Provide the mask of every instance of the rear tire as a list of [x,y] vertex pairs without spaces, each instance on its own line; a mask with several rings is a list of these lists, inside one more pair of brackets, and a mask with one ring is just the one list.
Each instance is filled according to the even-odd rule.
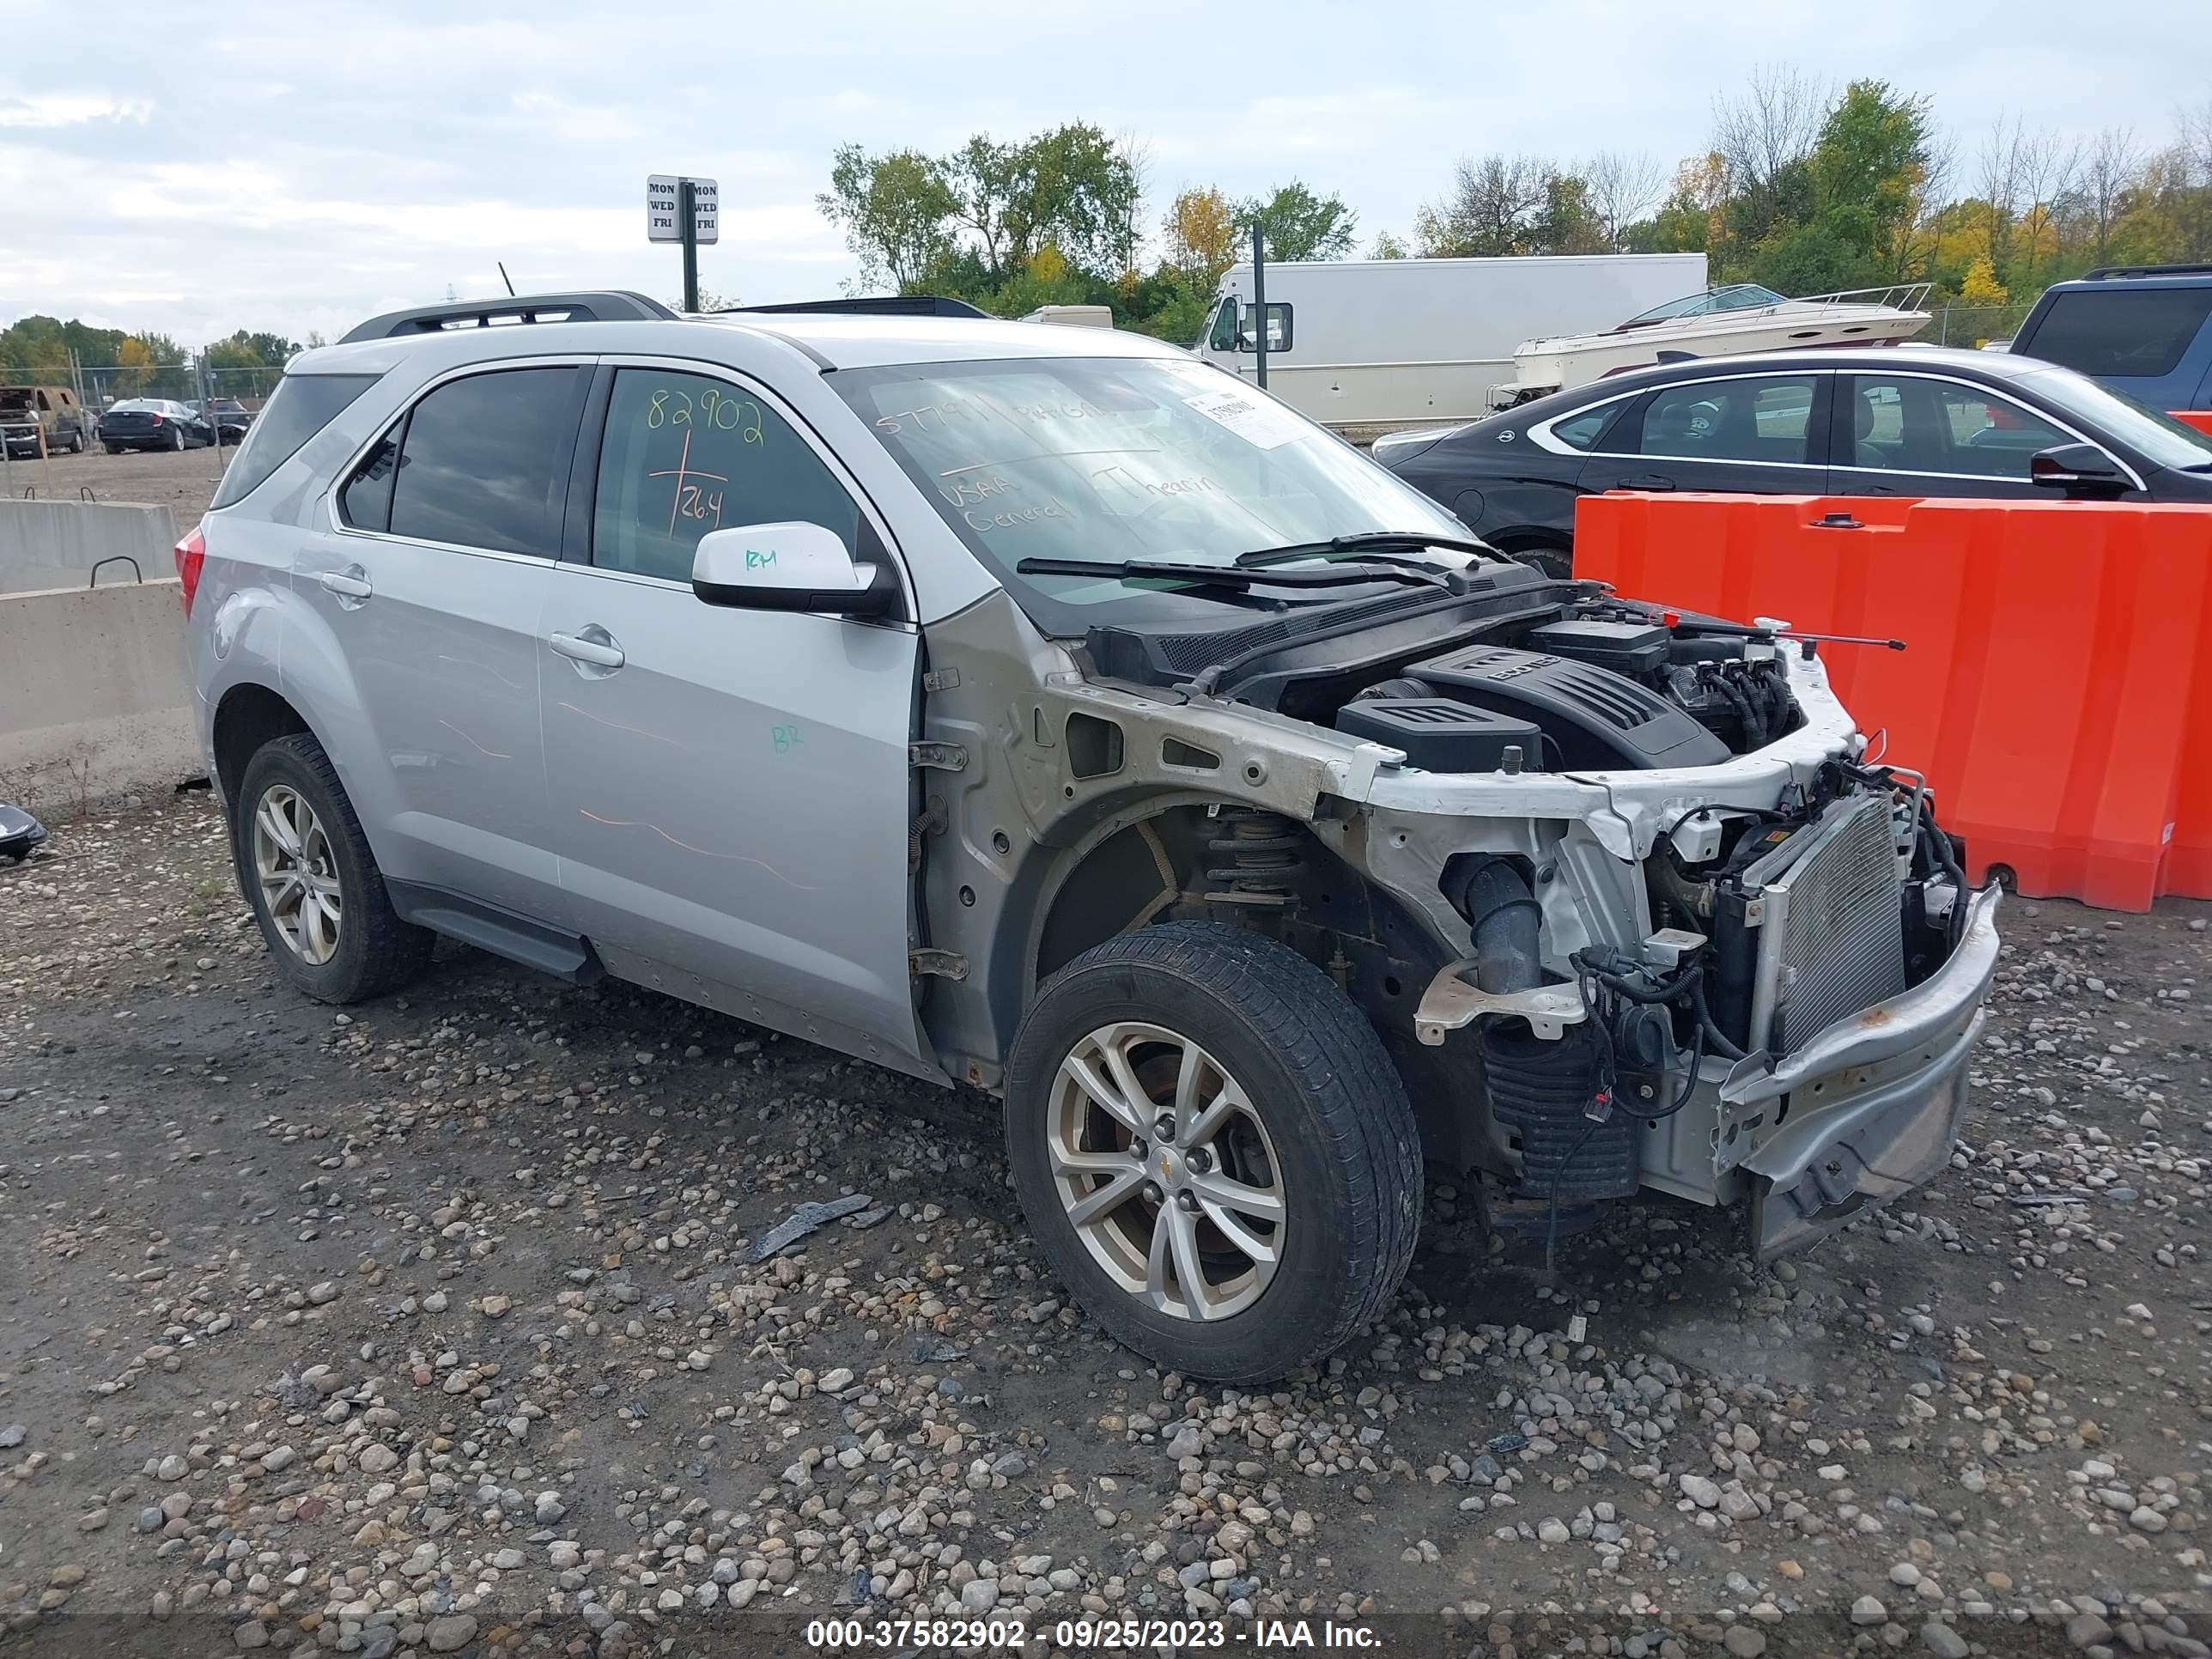
[[185,434],[181,426],[173,426],[172,430],[172,441],[171,447],[173,452],[181,453],[187,447]]
[[328,757],[313,736],[299,733],[272,740],[254,754],[246,769],[232,811],[232,848],[238,879],[280,973],[297,988],[319,1000],[344,1005],[397,989],[419,975],[431,959],[435,935],[404,921],[393,911],[380,869]]
[[1371,1025],[1324,974],[1273,939],[1218,925],[1177,921],[1114,939],[1077,958],[1042,987],[1016,1036],[1006,1077],[1006,1121],[1016,1191],[1047,1257],[1077,1299],[1115,1338],[1158,1364],[1228,1384],[1259,1384],[1323,1358],[1388,1304],[1412,1257],[1421,1209],[1421,1164],[1413,1115],[1398,1075]]

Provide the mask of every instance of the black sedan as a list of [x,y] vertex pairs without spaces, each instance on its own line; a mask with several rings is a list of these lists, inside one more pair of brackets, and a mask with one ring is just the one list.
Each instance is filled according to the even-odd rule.
[[1622,374],[1456,428],[1389,434],[1374,445],[1375,459],[1438,501],[1498,549],[1563,574],[1569,567],[1577,499],[1607,490],[1698,490],[1760,494],[2030,498],[2049,496],[2212,503],[2212,438],[2073,371],[2031,359],[1970,350],[1906,347],[1796,351],[1686,362]]
[[216,441],[216,428],[204,416],[180,401],[149,399],[127,399],[113,404],[100,418],[98,436],[111,455],[128,449],[162,449],[175,450],[210,446]]

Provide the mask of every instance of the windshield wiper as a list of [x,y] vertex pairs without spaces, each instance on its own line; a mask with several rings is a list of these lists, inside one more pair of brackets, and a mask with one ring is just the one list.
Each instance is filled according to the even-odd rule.
[[1261,570],[1240,561],[1230,566],[1159,561],[1108,561],[1033,557],[1020,560],[1014,568],[1018,574],[1171,580],[1197,586],[1249,589],[1255,586],[1314,587],[1346,586],[1383,580],[1456,590],[1462,578],[1460,572],[1394,564],[1368,563],[1332,566],[1311,570]]
[[1504,557],[1496,549],[1481,541],[1416,532],[1360,532],[1319,541],[1255,550],[1239,555],[1233,563],[1239,568],[1251,568],[1370,549],[1434,546],[1467,552],[1495,559]]

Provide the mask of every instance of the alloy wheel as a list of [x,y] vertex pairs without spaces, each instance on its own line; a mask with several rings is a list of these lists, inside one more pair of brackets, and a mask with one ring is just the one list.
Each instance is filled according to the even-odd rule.
[[1094,1029],[1072,1047],[1055,1075],[1047,1126],[1048,1153],[1056,1194],[1087,1251],[1122,1290],[1173,1317],[1218,1321],[1244,1311],[1264,1294],[1283,1258],[1288,1212],[1280,1164],[1257,1109],[1241,1084],[1199,1044],[1158,1024],[1124,1020]]
[[274,784],[263,793],[253,814],[252,846],[256,878],[263,903],[279,935],[296,955],[313,966],[328,963],[337,950],[342,921],[343,894],[332,845],[317,814],[301,793],[285,784]]

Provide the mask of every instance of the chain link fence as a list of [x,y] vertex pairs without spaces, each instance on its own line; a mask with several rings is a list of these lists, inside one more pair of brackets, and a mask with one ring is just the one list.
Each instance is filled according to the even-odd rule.
[[2013,337],[2034,303],[2031,301],[1996,306],[1970,306],[1948,304],[1935,308],[1933,319],[1919,338],[1929,343],[1975,349]]

